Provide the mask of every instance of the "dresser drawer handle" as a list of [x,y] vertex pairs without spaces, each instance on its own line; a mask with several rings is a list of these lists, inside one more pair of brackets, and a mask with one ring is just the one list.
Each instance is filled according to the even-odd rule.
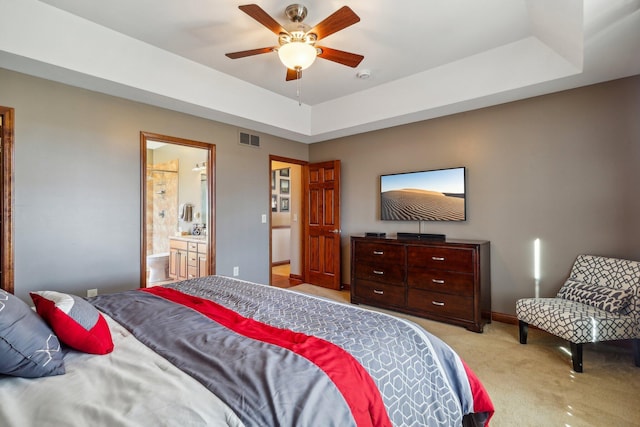
[[375,289],[373,291],[375,294],[382,295],[384,294],[384,291]]
[[377,275],[384,275],[384,271],[374,270],[373,269],[373,273]]
[[438,284],[445,284],[445,280],[439,279],[432,279],[432,282]]
[[384,251],[374,250],[373,253],[375,255],[383,255],[384,253]]
[[445,258],[443,257],[438,257],[432,256],[432,260],[437,261],[445,261]]
[[445,306],[445,303],[444,302],[432,301],[432,304],[438,306]]

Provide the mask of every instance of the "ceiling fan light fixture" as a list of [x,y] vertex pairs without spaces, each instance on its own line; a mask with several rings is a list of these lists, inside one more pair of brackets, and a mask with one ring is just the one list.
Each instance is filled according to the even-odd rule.
[[299,41],[293,41],[283,45],[278,50],[278,54],[281,61],[288,69],[295,70],[303,70],[312,65],[316,58],[317,54],[315,46]]

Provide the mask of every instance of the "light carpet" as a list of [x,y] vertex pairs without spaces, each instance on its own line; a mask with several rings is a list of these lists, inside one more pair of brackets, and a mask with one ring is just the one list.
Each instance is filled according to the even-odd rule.
[[[598,426],[640,426],[640,368],[634,366],[631,348],[614,343],[597,343],[585,345],[583,355],[584,372],[577,374],[572,370],[570,352],[567,342],[544,332],[529,328],[528,345],[519,344],[517,326],[495,321],[485,326],[483,334],[475,333],[460,327],[371,307],[366,307],[411,320],[448,343],[474,371],[481,380],[491,396],[496,411],[491,423],[491,427],[536,426],[585,427]],[[349,304],[349,291],[335,291],[307,284],[289,288],[296,291],[321,296]]]

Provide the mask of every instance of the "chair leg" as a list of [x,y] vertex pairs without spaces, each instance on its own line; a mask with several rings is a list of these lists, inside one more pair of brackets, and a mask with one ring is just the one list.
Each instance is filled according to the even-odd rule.
[[640,339],[637,338],[632,340],[632,344],[634,356],[634,360],[635,366],[640,367]]
[[521,344],[525,344],[527,343],[528,331],[528,323],[525,322],[521,320],[519,320],[519,340]]
[[572,342],[570,343],[573,365],[573,370],[578,373],[583,372],[583,368],[582,357],[583,352],[582,350],[583,344],[580,343],[578,344]]

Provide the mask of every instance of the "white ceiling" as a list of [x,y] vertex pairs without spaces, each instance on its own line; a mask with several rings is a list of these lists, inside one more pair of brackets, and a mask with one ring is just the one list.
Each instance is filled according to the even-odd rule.
[[[308,143],[416,121],[632,75],[640,73],[640,0],[406,0],[395,2],[379,0],[331,1],[309,0],[302,3],[309,9],[305,23],[312,26],[347,4],[361,17],[361,21],[322,40],[317,44],[364,55],[361,65],[355,69],[319,58],[309,69],[303,72],[298,99],[296,81],[285,82],[285,69],[274,52],[231,61],[224,53],[278,45],[276,35],[236,7],[247,2],[223,0],[112,0],[105,2],[78,0],[0,0],[4,23],[0,28],[0,67],[156,105]],[[284,10],[291,0],[257,0],[259,6],[283,25],[287,22]],[[372,76],[365,80],[356,78],[357,71],[368,70]]]

